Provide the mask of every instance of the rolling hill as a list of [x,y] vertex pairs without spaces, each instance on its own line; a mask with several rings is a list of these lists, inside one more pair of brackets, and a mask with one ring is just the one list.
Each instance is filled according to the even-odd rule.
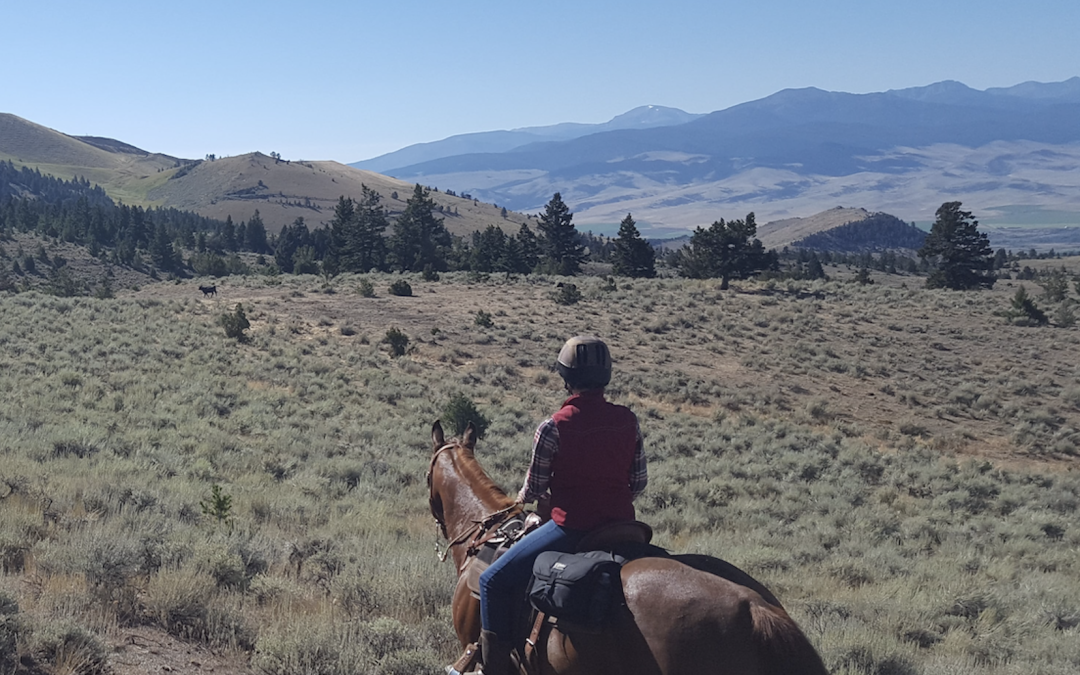
[[[378,192],[392,218],[401,212],[415,184],[330,161],[283,161],[258,153],[208,160],[186,160],[148,152],[114,139],[70,136],[9,114],[0,114],[0,159],[12,161],[16,166],[28,166],[63,179],[81,177],[101,185],[112,198],[134,205],[172,207],[195,212],[208,217],[223,219],[230,216],[237,222],[249,219],[256,209],[271,233],[301,217],[313,228],[331,220],[334,206],[341,196],[359,197],[362,184]],[[529,217],[508,211],[504,219],[500,206],[440,192],[431,194],[442,210],[447,230],[462,236],[494,223],[514,233]]]

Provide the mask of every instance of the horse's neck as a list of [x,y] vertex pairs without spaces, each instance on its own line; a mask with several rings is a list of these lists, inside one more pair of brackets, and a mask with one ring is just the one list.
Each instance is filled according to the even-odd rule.
[[448,476],[452,494],[444,494],[444,513],[448,535],[453,538],[496,513],[512,506],[514,502],[494,484],[471,455],[461,453],[444,465],[444,470],[452,474],[452,478]]

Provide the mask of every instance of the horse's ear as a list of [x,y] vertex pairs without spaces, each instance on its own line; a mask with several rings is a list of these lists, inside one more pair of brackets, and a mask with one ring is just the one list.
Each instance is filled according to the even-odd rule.
[[443,430],[440,421],[436,420],[432,427],[432,434],[433,450],[437,450],[446,444]]
[[463,445],[471,450],[475,449],[475,446],[477,438],[477,433],[472,421],[469,421],[462,436],[462,441]]

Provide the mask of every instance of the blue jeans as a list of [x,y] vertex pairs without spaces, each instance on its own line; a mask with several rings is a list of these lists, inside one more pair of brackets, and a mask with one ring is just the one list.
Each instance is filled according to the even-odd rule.
[[531,577],[534,560],[544,551],[573,552],[586,532],[564,528],[549,520],[515,544],[482,573],[479,580],[482,627],[497,634],[503,639],[508,639],[513,626],[514,594],[523,594],[527,583]]

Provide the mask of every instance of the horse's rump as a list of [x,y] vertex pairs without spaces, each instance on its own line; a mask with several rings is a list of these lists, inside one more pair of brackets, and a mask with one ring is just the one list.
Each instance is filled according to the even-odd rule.
[[[698,569],[709,556],[692,557],[693,566],[674,558],[645,558],[628,562],[621,571],[626,605],[622,613],[603,635],[574,634],[562,635],[556,628],[549,633],[545,653],[550,667],[560,673],[569,663],[576,663],[580,669],[573,672],[601,674],[640,673],[659,675],[699,675],[711,673],[767,675],[824,675],[827,671],[805,636],[779,604],[772,603],[754,589],[725,577],[712,569]],[[712,566],[717,570],[749,576],[726,564]]]
[[782,608],[782,605],[775,595],[762,584],[741,569],[726,561],[712,556],[700,554],[678,554],[670,556],[676,560],[695,569],[715,575],[756,592],[767,602],[776,607]]

